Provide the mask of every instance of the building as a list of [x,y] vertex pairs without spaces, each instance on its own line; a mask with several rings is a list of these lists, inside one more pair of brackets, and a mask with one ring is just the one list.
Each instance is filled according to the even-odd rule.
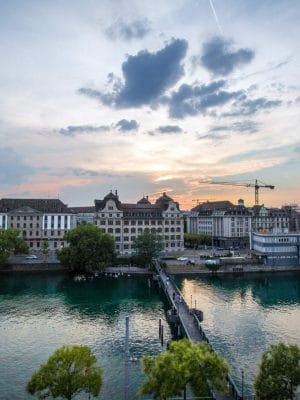
[[249,234],[251,230],[251,220],[252,214],[244,205],[243,200],[239,200],[238,205],[235,205],[229,201],[204,202],[193,208],[187,216],[187,225],[188,233],[205,234],[212,237],[214,246],[225,248],[236,247],[240,247],[244,248],[249,246]]
[[76,214],[77,220],[77,225],[79,225],[83,223],[90,223],[94,224],[95,218],[95,206],[89,206],[85,207],[72,207],[71,210]]
[[120,202],[117,192],[111,192],[101,200],[95,200],[95,212],[94,221],[97,226],[113,236],[115,240],[117,252],[124,255],[134,253],[133,244],[135,239],[146,229],[156,232],[162,236],[165,252],[184,250],[184,240],[183,236],[184,228],[183,215],[179,208],[179,204],[165,193],[153,204],[149,201],[148,196],[141,199],[135,204]]
[[255,205],[250,209],[252,213],[252,231],[259,232],[265,231],[264,232],[278,233],[289,232],[290,218],[286,210],[277,208],[267,208],[263,205]]
[[76,226],[76,216],[60,199],[19,199],[5,198],[0,200],[0,229],[7,229],[11,228],[19,230],[22,236],[28,243],[30,250],[35,251],[40,251],[43,241],[47,241],[49,245],[49,250],[53,251],[61,248],[64,244],[63,238],[65,233]]
[[284,205],[282,208],[288,216],[289,220],[289,231],[292,232],[299,232],[300,230],[300,210],[297,204],[287,204],[289,205]]
[[300,233],[262,233],[252,232],[251,237],[250,246],[253,256],[263,259],[265,265],[272,267],[281,266],[300,266]]

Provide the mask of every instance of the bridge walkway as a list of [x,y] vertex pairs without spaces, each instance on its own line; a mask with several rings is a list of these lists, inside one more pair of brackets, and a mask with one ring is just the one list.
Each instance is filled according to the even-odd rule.
[[[200,342],[204,341],[209,342],[203,330],[199,321],[191,311],[178,288],[169,278],[163,269],[161,269],[158,262],[156,262],[155,265],[156,270],[159,276],[160,282],[165,293],[169,301],[173,308],[177,310],[178,316],[186,334],[187,338],[191,340],[196,342]],[[218,392],[214,392],[214,396],[216,400],[243,400],[231,377],[229,375],[228,379],[229,393],[225,394]]]

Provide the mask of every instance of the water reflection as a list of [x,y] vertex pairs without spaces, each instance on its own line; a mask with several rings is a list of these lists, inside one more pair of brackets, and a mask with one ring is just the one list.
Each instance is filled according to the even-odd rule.
[[252,384],[258,369],[258,365],[263,351],[267,349],[271,344],[281,341],[300,345],[300,274],[272,274],[268,275],[246,275],[238,277],[234,276],[198,278],[192,279],[188,278],[176,279],[181,288],[188,303],[191,297],[197,302],[197,306],[204,311],[204,319],[203,326],[214,347],[227,358],[232,367],[232,374],[237,382],[241,384],[241,369],[245,370],[245,389],[249,394],[252,390]]
[[[32,398],[24,392],[25,384],[35,369],[58,347],[64,344],[85,344],[91,347],[99,359],[105,371],[103,390],[100,399],[120,400],[123,392],[125,316],[130,315],[130,349],[138,358],[145,354],[156,354],[162,349],[158,337],[158,318],[162,319],[165,326],[166,341],[171,337],[165,318],[165,306],[154,286],[149,288],[147,278],[125,278],[98,279],[75,282],[66,275],[20,275],[1,276],[0,293],[0,400],[20,400]],[[131,367],[131,377],[130,395],[133,399],[143,378],[141,373],[139,363],[133,363]]]

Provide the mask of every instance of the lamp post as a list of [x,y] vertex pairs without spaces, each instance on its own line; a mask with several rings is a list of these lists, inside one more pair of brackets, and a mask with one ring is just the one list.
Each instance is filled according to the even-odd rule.
[[241,385],[241,390],[242,400],[244,400],[244,371],[242,368],[241,372],[241,376],[242,380]]

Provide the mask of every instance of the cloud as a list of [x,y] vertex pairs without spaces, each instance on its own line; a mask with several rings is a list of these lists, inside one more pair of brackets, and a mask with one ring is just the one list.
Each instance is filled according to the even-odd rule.
[[6,147],[2,147],[0,150],[0,184],[11,185],[19,184],[24,182],[33,172],[33,168],[29,166],[23,161],[21,156],[15,152],[12,148]]
[[119,130],[120,131],[126,131],[137,130],[139,126],[136,120],[129,120],[123,119],[119,121],[118,121],[116,125],[116,126]]
[[207,134],[198,136],[199,141],[200,140],[209,139],[215,141],[221,141],[228,138],[230,136],[227,134],[223,134],[219,132],[214,132]]
[[264,97],[259,98],[255,99],[249,99],[245,97],[236,102],[234,105],[235,110],[232,111],[228,113],[224,113],[223,116],[247,116],[252,115],[258,112],[258,111],[270,109],[280,106],[283,102],[280,100],[269,100]]
[[100,132],[105,132],[110,130],[110,127],[105,125],[101,126],[83,125],[79,126],[69,126],[66,128],[62,128],[58,130],[58,133],[65,136],[73,137],[79,134],[89,133]]
[[184,74],[184,70],[181,62],[185,56],[188,46],[187,41],[180,39],[172,39],[164,48],[156,52],[151,53],[146,50],[141,51],[136,55],[132,56],[128,56],[127,60],[122,64],[123,82],[115,83],[112,92],[105,93],[89,88],[81,88],[78,92],[86,96],[97,99],[105,105],[121,108],[140,107],[144,105],[150,104],[159,98],[168,89],[175,85]]
[[237,99],[243,95],[243,91],[229,92],[222,89],[227,81],[221,80],[205,85],[201,85],[193,84],[195,85],[182,84],[177,91],[173,91],[169,97],[164,97],[162,101],[169,106],[169,113],[171,117],[181,119],[187,116],[194,116],[205,112],[209,109],[214,107],[223,105],[233,99]]
[[254,51],[250,49],[245,48],[241,48],[237,50],[232,50],[232,41],[224,39],[220,37],[214,37],[207,42],[203,44],[203,52],[200,58],[194,58],[194,62],[200,63],[211,73],[216,76],[224,76],[228,75],[241,65],[249,63],[254,57]]
[[120,19],[117,20],[105,30],[106,35],[109,39],[114,40],[120,39],[122,40],[129,41],[133,39],[141,39],[145,37],[150,31],[150,21],[146,18],[142,19],[137,19],[127,23]]
[[254,133],[258,132],[259,128],[258,130],[259,125],[257,122],[248,120],[244,120],[246,121],[236,122],[228,125],[214,126],[208,131],[214,133],[218,132],[222,132],[226,131],[231,132],[250,133]]
[[169,134],[176,133],[181,133],[182,131],[182,129],[177,125],[167,125],[165,126],[161,126],[157,128],[157,131],[161,133],[171,133]]

